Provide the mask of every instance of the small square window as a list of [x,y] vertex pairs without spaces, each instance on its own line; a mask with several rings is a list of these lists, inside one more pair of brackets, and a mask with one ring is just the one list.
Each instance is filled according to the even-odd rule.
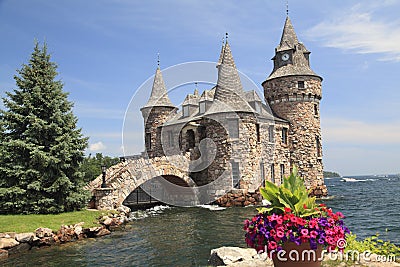
[[305,88],[305,84],[304,81],[298,81],[298,88],[300,89],[304,89]]

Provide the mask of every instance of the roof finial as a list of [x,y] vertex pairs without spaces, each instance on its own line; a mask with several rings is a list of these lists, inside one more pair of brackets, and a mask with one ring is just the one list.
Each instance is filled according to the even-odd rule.
[[286,13],[288,17],[289,14],[289,0],[286,0]]
[[195,86],[194,95],[197,96],[198,96],[199,92],[198,94],[198,84],[199,83],[195,82]]
[[157,66],[160,67],[160,53],[157,53]]
[[225,37],[225,41],[227,44],[228,40],[228,32],[226,32]]

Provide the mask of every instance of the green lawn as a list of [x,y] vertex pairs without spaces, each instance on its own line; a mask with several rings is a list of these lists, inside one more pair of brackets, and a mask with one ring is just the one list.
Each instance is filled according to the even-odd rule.
[[88,210],[84,210],[80,211],[63,213],[52,215],[39,215],[35,214],[29,215],[0,215],[0,233],[9,232],[15,232],[19,233],[28,232],[34,232],[36,228],[43,227],[49,228],[56,232],[62,225],[68,225],[75,224],[80,222],[84,222],[83,227],[92,227],[97,225],[98,217],[105,212],[100,211]]

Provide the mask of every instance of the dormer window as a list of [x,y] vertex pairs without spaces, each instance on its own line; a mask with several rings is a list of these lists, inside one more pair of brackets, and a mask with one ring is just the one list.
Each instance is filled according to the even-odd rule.
[[199,113],[201,114],[205,113],[206,109],[206,103],[204,102],[200,102],[199,107]]
[[189,106],[187,105],[185,106],[183,106],[183,117],[188,117],[189,115]]

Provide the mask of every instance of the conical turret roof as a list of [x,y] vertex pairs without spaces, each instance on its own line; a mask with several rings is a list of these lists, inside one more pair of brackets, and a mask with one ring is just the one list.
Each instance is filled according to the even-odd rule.
[[[291,21],[287,15],[283,30],[281,38],[279,45],[275,48],[275,57],[271,60],[275,60],[274,68],[273,70],[267,79],[268,80],[274,79],[280,77],[300,75],[304,75],[315,76],[323,79],[313,71],[310,66],[309,57],[310,52],[298,39]],[[291,56],[290,60],[283,63],[280,59],[284,52],[287,51]]]
[[280,43],[276,49],[277,52],[292,49],[294,49],[296,44],[300,43],[299,42],[293,26],[289,16],[287,16],[286,19],[283,30]]
[[175,107],[170,100],[168,96],[166,88],[160,68],[158,66],[155,74],[152,88],[150,97],[147,103],[143,108],[150,107],[160,106],[167,107]]
[[227,40],[221,52],[219,63],[217,66],[218,68],[218,77],[217,84],[214,97],[214,100],[217,100],[215,104],[210,108],[210,112],[221,112],[221,110],[217,110],[218,102],[221,102],[225,104],[229,107],[229,110],[226,110],[226,106],[224,111],[241,111],[252,112],[251,108],[247,102],[244,95],[243,89],[238,72],[234,61],[229,43],[228,44]]

